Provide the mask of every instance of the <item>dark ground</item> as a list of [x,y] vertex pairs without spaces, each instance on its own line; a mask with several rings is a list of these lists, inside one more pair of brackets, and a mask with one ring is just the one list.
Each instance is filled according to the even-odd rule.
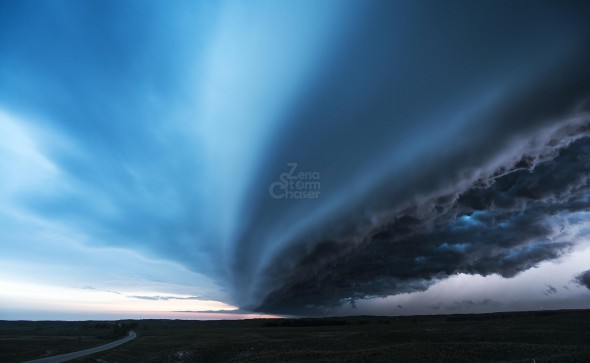
[[[248,361],[267,362],[295,362],[299,361],[340,362],[534,362],[590,362],[590,310],[556,311],[402,317],[349,317],[343,318],[222,321],[157,320],[139,320],[134,331],[139,334],[137,339],[114,349],[74,361],[79,362],[240,362]],[[0,321],[0,362],[16,362],[83,349],[108,342],[113,322],[54,322]]]

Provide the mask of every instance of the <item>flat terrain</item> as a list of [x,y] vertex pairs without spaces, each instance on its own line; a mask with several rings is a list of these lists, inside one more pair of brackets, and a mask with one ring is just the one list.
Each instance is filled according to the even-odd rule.
[[24,363],[58,363],[70,361],[76,358],[82,357],[102,352],[106,350],[111,349],[126,343],[136,338],[136,333],[131,330],[127,336],[115,341],[102,345],[87,349],[43,358],[27,361]]
[[[278,362],[320,361],[325,362],[530,362],[590,362],[590,310],[556,311],[402,317],[357,317],[310,319],[286,319],[227,321],[139,320],[133,330],[138,334],[136,339],[113,349],[75,360],[74,362]],[[79,350],[106,343],[109,322],[26,322],[0,321],[0,362],[16,362]]]

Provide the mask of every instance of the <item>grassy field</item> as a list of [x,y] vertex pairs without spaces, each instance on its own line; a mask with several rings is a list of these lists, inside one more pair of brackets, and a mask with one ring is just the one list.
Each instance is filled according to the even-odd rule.
[[[533,312],[403,317],[351,317],[343,318],[219,321],[157,320],[139,320],[134,330],[139,334],[137,339],[114,349],[80,359],[74,362],[287,362],[310,361],[333,362],[527,362],[590,362],[590,310],[574,311]],[[0,325],[0,362],[14,362],[77,350],[105,343],[110,330],[103,322],[24,322],[2,321]]]
[[107,343],[117,338],[113,333],[114,329],[114,322],[95,322],[91,321],[85,322],[41,321],[0,321],[0,362],[15,362],[38,357],[50,356],[93,347]]

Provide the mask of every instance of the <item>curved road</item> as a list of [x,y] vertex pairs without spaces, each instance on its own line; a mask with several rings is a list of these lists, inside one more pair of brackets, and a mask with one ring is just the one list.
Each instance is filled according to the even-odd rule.
[[65,362],[73,359],[92,354],[107,350],[116,347],[136,338],[136,332],[130,331],[127,337],[114,341],[110,343],[95,347],[75,352],[58,355],[24,362],[22,363],[56,363]]

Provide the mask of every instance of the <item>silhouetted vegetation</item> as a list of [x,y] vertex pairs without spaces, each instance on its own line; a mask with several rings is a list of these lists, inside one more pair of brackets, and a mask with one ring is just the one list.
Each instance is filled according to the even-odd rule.
[[288,319],[258,319],[235,321],[141,320],[70,322],[30,322],[0,321],[0,362],[9,363],[44,357],[104,344],[106,340],[95,338],[117,333],[125,335],[129,328],[139,333],[138,337],[128,344],[84,358],[77,359],[76,363],[117,362],[144,362],[148,363],[171,362],[292,362],[311,361],[334,362],[496,362],[500,361],[525,362],[590,362],[590,310],[511,312],[506,313],[383,317],[362,316],[350,317]]
[[467,314],[453,315],[448,317],[446,321],[482,321],[489,320],[508,319],[512,319],[538,317],[546,317],[558,314],[558,311],[539,311],[535,312],[523,312],[501,313],[475,314]]
[[113,326],[111,338],[117,339],[128,335],[129,331],[132,329],[132,325],[133,323],[133,327],[137,327],[137,323],[135,322],[131,323],[123,322],[117,322],[113,324]]
[[318,318],[307,319],[303,319],[268,319],[264,324],[264,326],[271,327],[308,327],[331,326],[338,326],[351,324],[345,320],[326,319]]

